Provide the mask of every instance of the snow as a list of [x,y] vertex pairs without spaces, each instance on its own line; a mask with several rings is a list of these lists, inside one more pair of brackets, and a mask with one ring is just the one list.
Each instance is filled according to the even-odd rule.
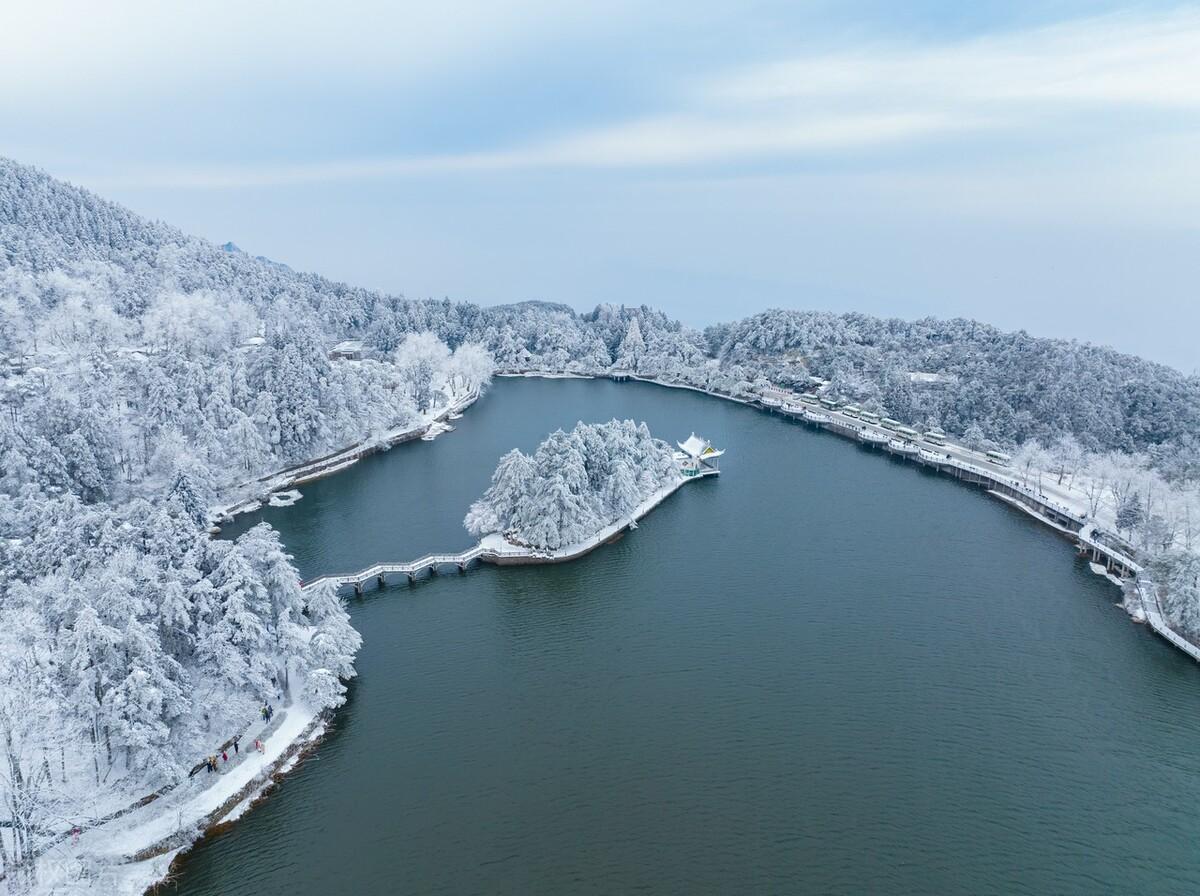
[[[231,820],[235,813],[222,811],[231,800],[244,793],[235,810],[238,815],[270,785],[270,776],[295,766],[295,752],[306,731],[308,738],[318,737],[324,727],[316,723],[320,711],[300,702],[278,711],[270,726],[256,725],[245,731],[241,754],[229,750],[230,762],[221,764],[219,773],[198,772],[158,799],[130,809],[105,822],[86,828],[75,838],[65,837],[39,856],[36,893],[51,893],[66,880],[76,881],[81,871],[96,893],[140,893],[166,875],[171,860],[206,828],[220,821]],[[158,847],[165,853],[139,862],[128,861],[134,854]],[[265,751],[261,754],[252,748],[255,736],[263,737]],[[279,758],[288,753],[294,754],[281,763]]]
[[[1157,586],[1138,580],[1150,625],[1174,644],[1188,643],[1171,628],[1200,633],[1200,440],[1200,379],[1108,349],[1005,332],[970,320],[910,322],[805,311],[768,311],[700,333],[650,308],[603,305],[586,315],[543,303],[496,307],[416,301],[336,284],[195,239],[14,162],[0,159],[0,237],[7,263],[0,287],[0,345],[7,360],[0,418],[0,716],[25,769],[41,769],[45,742],[60,748],[67,787],[25,820],[38,828],[115,809],[171,780],[172,766],[233,720],[237,704],[272,678],[253,658],[292,654],[228,648],[230,634],[241,644],[287,643],[310,668],[304,686],[337,698],[324,669],[353,671],[335,619],[320,640],[306,624],[290,563],[259,537],[236,549],[205,537],[205,509],[222,500],[227,514],[259,506],[268,494],[344,469],[368,452],[428,433],[434,424],[461,412],[487,383],[496,364],[525,376],[624,376],[748,404],[814,383],[824,394],[926,429],[943,428],[962,443],[918,455],[944,467],[981,471],[1022,496],[1014,505],[1047,502],[1131,543],[1120,548],[1157,577]],[[616,525],[601,501],[540,530],[558,553],[585,549]],[[86,766],[97,756],[86,735],[100,723],[118,742],[103,787],[89,789]],[[367,360],[330,364],[327,346],[348,340],[361,341]],[[16,663],[38,651],[61,673],[56,679],[23,673]],[[647,496],[626,481],[618,519],[635,518]],[[998,468],[973,448],[1010,450],[1013,465]],[[11,817],[22,805],[6,781],[0,805]],[[549,501],[529,504],[519,522],[531,526]],[[339,657],[310,655],[316,641],[338,644]],[[553,501],[571,502],[583,491],[557,488]],[[87,702],[92,685],[106,691],[99,707]],[[197,682],[219,683],[206,698]],[[0,829],[11,846],[18,828]]]
[[448,432],[453,431],[454,427],[444,422],[435,422],[429,426],[421,437],[422,441],[432,441],[442,434]]
[[[164,799],[113,823],[85,832],[80,838],[78,849],[83,853],[100,858],[129,856],[201,821],[262,774],[271,770],[274,764],[316,718],[319,712],[298,703],[278,711],[284,718],[264,742],[265,752],[260,753],[253,749],[253,736],[242,743],[241,760],[227,771],[223,769],[214,775],[201,771],[189,780],[194,785],[184,789],[179,799]],[[205,787],[207,777],[216,777],[214,783]]]
[[644,424],[615,420],[605,424],[578,423],[569,433],[560,429],[550,434],[530,457],[515,449],[502,457],[492,477],[491,485],[480,499],[473,503],[463,523],[474,536],[498,530],[507,533],[513,541],[541,550],[552,550],[580,541],[606,525],[627,515],[646,495],[680,475],[680,465],[668,443],[654,438]]
[[271,495],[269,499],[270,506],[275,507],[286,507],[291,506],[298,502],[302,497],[301,491],[293,490],[278,492]]
[[[560,562],[584,555],[628,528],[636,530],[638,521],[686,482],[718,473],[714,468],[701,467],[699,475],[683,476],[677,452],[654,439],[657,461],[649,460],[649,443],[634,441],[637,434],[649,439],[648,431],[629,422],[615,422],[601,426],[578,425],[572,434],[556,433],[540,447],[532,460],[515,450],[503,458],[486,496],[474,505],[467,519],[468,529],[499,519],[500,531],[491,531],[480,540],[479,549],[495,556],[495,562]],[[557,438],[578,440],[579,450],[599,470],[610,468],[609,478],[590,484],[585,473],[571,494],[596,504],[562,517],[565,528],[547,530],[543,524],[561,512],[557,506],[544,508],[537,503],[553,493],[563,473],[563,463],[556,452],[543,453]],[[613,487],[630,461],[645,471],[634,479],[644,490],[635,497]],[[520,508],[529,502],[537,527],[523,526]],[[644,491],[645,472],[657,462],[653,489]],[[620,495],[616,503],[605,503],[601,496]],[[531,532],[544,536],[531,542]],[[708,443],[700,439],[701,450],[708,448]]]
[[[399,443],[418,437],[423,438],[436,429],[435,435],[453,428],[438,429],[445,425],[440,421],[461,417],[462,412],[479,398],[480,393],[477,388],[469,388],[464,393],[449,392],[444,405],[423,416],[419,424],[396,427],[374,437],[347,447],[322,459],[286,469],[237,486],[229,491],[243,492],[249,489],[270,493],[286,490],[293,485],[302,484],[337,473],[353,465],[370,450],[385,450]],[[211,507],[208,511],[208,518],[214,520],[228,520],[240,514],[255,511],[262,506],[262,501],[242,499]]]

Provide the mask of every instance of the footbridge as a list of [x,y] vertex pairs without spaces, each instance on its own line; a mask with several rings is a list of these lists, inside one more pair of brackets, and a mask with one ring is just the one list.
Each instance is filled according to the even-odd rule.
[[530,552],[515,548],[511,551],[478,544],[468,550],[455,554],[447,553],[426,555],[410,562],[379,563],[354,573],[324,575],[302,583],[302,590],[311,591],[332,581],[339,587],[352,586],[356,593],[361,593],[365,584],[375,581],[380,588],[386,586],[388,575],[405,575],[410,583],[420,574],[436,575],[442,567],[455,567],[462,573],[475,561],[495,562],[503,557],[521,558],[530,556]]

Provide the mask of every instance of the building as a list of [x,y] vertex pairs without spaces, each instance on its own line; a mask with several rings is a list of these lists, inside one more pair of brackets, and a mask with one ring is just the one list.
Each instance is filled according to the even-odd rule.
[[718,458],[725,452],[713,447],[709,441],[692,433],[686,441],[677,443],[680,450],[675,453],[676,459],[680,461],[683,476],[697,476],[714,475],[719,472]]
[[760,399],[763,404],[768,407],[779,407],[793,398],[791,391],[772,386],[761,389]]
[[346,340],[339,343],[332,348],[329,353],[330,360],[361,360],[363,356],[363,342],[359,340]]

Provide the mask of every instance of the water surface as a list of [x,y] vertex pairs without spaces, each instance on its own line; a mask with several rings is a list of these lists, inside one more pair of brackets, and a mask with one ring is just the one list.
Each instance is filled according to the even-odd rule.
[[981,492],[787,421],[696,393],[605,381],[505,380],[437,442],[407,444],[306,488],[299,504],[242,518],[235,530],[265,518],[279,528],[305,576],[469,546],[460,520],[506,449],[531,448],[554,427],[631,416],[672,440],[697,431],[728,450],[720,479],[688,484],[621,541],[570,565],[534,568],[487,568],[369,594],[351,605],[364,642],[350,699],[321,748],[265,803],[186,859],[177,889],[188,896],[227,894],[714,893],[746,892],[1011,894],[1182,893],[1200,889],[1198,669],[1113,607],[1120,594],[1073,555],[1067,543]]

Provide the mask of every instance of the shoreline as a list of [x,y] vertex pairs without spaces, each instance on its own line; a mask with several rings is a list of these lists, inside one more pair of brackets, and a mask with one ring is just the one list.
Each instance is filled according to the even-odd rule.
[[501,533],[489,533],[471,548],[458,554],[430,554],[409,562],[380,562],[355,572],[322,575],[301,584],[304,590],[310,590],[332,580],[339,587],[353,586],[356,594],[361,595],[365,584],[373,580],[382,588],[386,586],[388,575],[406,575],[411,584],[423,570],[435,575],[439,566],[456,566],[463,572],[473,560],[499,566],[542,565],[569,562],[580,558],[607,544],[614,542],[669,497],[689,482],[719,475],[719,470],[711,469],[690,477],[681,475],[645,498],[629,516],[620,518],[607,525],[583,541],[557,549],[548,551],[515,545],[505,539]]
[[[1125,552],[1095,539],[1087,516],[1035,493],[1027,486],[1014,485],[1003,476],[971,462],[950,457],[927,458],[923,449],[919,455],[891,454],[981,487],[991,496],[1027,514],[1054,532],[1075,542],[1080,554],[1090,556],[1095,566],[1102,560],[1104,576],[1123,591],[1122,607],[1135,622],[1146,622],[1153,632],[1194,660],[1200,663],[1200,648],[1170,626],[1162,612],[1155,584],[1146,577],[1143,567]],[[767,413],[778,414],[861,444],[859,421],[833,419],[828,411],[822,411],[823,419],[806,419],[800,411],[766,404],[760,399],[745,399],[684,383],[670,382],[625,371],[592,374],[587,378],[607,378],[617,382],[632,380],[670,388],[688,389],[716,398],[735,402]],[[555,374],[541,374],[535,370],[505,374],[535,378],[562,378]],[[1137,595],[1136,605],[1128,600],[1130,590]],[[1062,521],[1078,526],[1073,529]]]
[[[298,736],[288,741],[274,761],[249,787],[224,802],[218,809],[203,818],[204,828],[192,841],[143,858],[135,858],[166,844],[160,841],[136,853],[131,861],[154,863],[169,855],[167,865],[147,865],[138,891],[151,896],[167,881],[182,856],[202,840],[223,830],[260,802],[302,759],[304,754],[318,745],[329,724],[331,713],[317,714]],[[1200,662],[1200,650],[1168,626],[1162,615],[1152,582],[1139,580],[1140,567],[1131,558],[1091,539],[1088,525],[1076,532],[1039,511],[1048,509],[1054,517],[1063,517],[1065,508],[1049,506],[1031,494],[1009,495],[977,480],[991,496],[1028,515],[1056,533],[1104,555],[1134,573],[1127,581],[1137,596],[1143,619],[1138,620],[1130,606],[1126,610],[1138,621],[1146,621],[1154,632],[1177,648]],[[393,432],[371,444],[358,443],[333,454],[243,483],[241,487],[262,483],[269,486],[266,495],[340,472],[362,457],[419,438],[437,424],[471,406],[481,395],[477,391],[448,406],[423,426],[401,432]],[[467,555],[497,565],[528,565],[565,562],[577,559],[627,534],[631,524],[642,518],[691,479],[682,477],[648,497],[627,519],[617,520],[589,539],[548,555],[512,546],[504,549],[484,542],[501,537],[497,532],[483,538]],[[689,384],[671,382],[626,372],[585,374],[529,371],[496,372],[495,376],[509,378],[634,380],[667,388],[685,389],[814,425],[844,438],[856,438],[841,426],[802,420],[799,416],[754,400],[736,397]],[[387,571],[376,571],[377,567],[408,564],[381,564],[347,576],[327,575],[303,584],[306,589],[325,579],[361,577],[383,579]],[[225,521],[252,509],[253,498],[220,508]],[[935,464],[914,456],[909,459],[961,480],[966,477],[950,473],[941,459]],[[464,555],[433,555],[414,562],[428,561],[433,571],[444,556],[451,562]],[[969,470],[979,477],[993,478],[989,470]],[[1012,486],[996,481],[997,485],[1010,490]],[[693,478],[705,478],[716,471]]]
[[431,434],[435,437],[448,430],[437,428],[454,415],[459,415],[477,401],[482,394],[480,390],[473,390],[466,395],[451,402],[422,424],[406,429],[393,429],[372,440],[363,440],[318,458],[280,469],[224,489],[226,494],[251,489],[260,489],[256,495],[239,499],[231,503],[217,505],[209,509],[208,518],[214,526],[230,521],[239,515],[260,509],[271,495],[336,474],[369,455],[389,450],[397,445],[423,438]]
[[63,883],[64,851],[87,868],[90,886],[115,896],[150,896],[169,883],[180,858],[206,838],[221,831],[264,798],[320,742],[332,721],[332,710],[315,710],[303,702],[295,701],[281,708],[275,720],[253,734],[264,743],[261,753],[253,750],[247,729],[241,733],[245,747],[239,753],[229,748],[229,757],[214,777],[186,774],[120,810],[99,819],[75,832],[66,832],[41,851],[35,860],[41,880],[37,892],[56,892]]
[[[168,819],[157,804],[145,819],[130,817],[123,825],[109,829],[106,822],[84,832],[116,844],[127,837],[134,841],[101,870],[99,879],[111,892],[152,895],[169,882],[179,859],[205,838],[221,831],[259,803],[321,740],[330,722],[332,713],[311,711],[298,702],[286,708],[292,719],[287,728],[285,741],[265,739],[270,748],[249,777],[231,793],[222,793],[214,783],[214,793],[202,790],[188,797],[192,804],[187,828],[156,836],[152,833]],[[364,440],[323,456],[251,479],[225,490],[226,494],[255,488],[257,494],[209,509],[209,517],[217,533],[219,524],[264,506],[271,496],[340,472],[364,457],[426,436],[433,438],[452,429],[444,424],[452,417],[457,417],[481,397],[481,390],[474,390],[442,407],[418,426],[392,430],[372,440]],[[187,783],[187,778],[164,785],[155,795],[171,792]],[[152,798],[137,807],[152,806],[158,801]],[[219,796],[220,803],[210,806],[210,802]]]

